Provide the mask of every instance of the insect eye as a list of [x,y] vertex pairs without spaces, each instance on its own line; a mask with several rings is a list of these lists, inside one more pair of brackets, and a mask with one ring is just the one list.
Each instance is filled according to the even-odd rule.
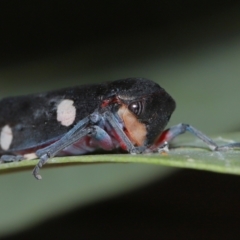
[[129,110],[133,112],[134,114],[139,115],[141,114],[143,110],[143,106],[142,102],[135,102],[133,103],[132,103],[128,106]]

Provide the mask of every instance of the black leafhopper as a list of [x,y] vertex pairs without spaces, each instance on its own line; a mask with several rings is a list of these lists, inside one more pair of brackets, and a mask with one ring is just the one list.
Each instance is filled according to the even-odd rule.
[[40,179],[39,170],[48,159],[56,156],[75,155],[79,155],[92,152],[98,149],[102,149],[108,151],[119,148],[133,154],[161,151],[171,140],[180,134],[189,131],[208,145],[211,150],[223,150],[240,146],[240,143],[235,143],[222,146],[218,146],[214,141],[193,127],[187,124],[180,124],[164,130],[176,106],[175,102],[171,96],[162,88],[156,83],[150,80],[142,78],[128,78],[107,83],[92,85],[86,85],[43,93],[24,96],[5,98],[0,101],[0,148],[1,162],[19,161],[21,160],[38,158],[40,159],[33,171],[34,178]]

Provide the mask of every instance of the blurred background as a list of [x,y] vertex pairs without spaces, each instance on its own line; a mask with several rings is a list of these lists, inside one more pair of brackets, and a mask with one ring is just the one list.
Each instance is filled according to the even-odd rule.
[[[94,83],[130,77],[145,77],[156,81],[170,93],[177,102],[177,108],[170,121],[169,126],[182,122],[189,123],[208,134],[217,136],[221,133],[239,130],[240,114],[239,110],[240,68],[240,1],[221,0],[143,1],[53,1],[2,1],[0,3],[0,97],[38,92],[86,83]],[[240,179],[236,176],[161,167],[136,164],[103,164],[97,165],[42,169],[43,181],[35,181],[29,171],[0,175],[0,239],[52,238],[111,239],[227,239],[239,239],[239,193]]]

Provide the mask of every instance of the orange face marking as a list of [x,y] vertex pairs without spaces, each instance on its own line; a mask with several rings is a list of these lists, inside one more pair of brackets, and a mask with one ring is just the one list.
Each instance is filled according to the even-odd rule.
[[136,116],[128,109],[126,105],[122,105],[118,111],[118,114],[123,121],[126,129],[124,130],[126,134],[130,140],[134,145],[141,146],[144,144],[146,137],[147,132],[146,127],[143,123],[139,122]]

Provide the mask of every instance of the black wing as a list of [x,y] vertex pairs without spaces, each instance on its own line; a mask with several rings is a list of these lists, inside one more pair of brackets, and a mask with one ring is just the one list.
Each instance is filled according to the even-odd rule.
[[[90,114],[98,107],[101,102],[101,98],[106,94],[106,84],[100,84],[98,85],[88,85],[64,89],[56,91],[53,91],[41,94],[36,94],[24,96],[5,98],[0,101],[0,127],[1,131],[6,126],[11,129],[12,139],[11,143],[8,149],[2,149],[10,151],[21,150],[33,148],[52,142],[59,138],[73,127],[77,122]],[[75,108],[76,114],[72,124],[63,125],[57,118],[57,112],[59,104],[65,100],[72,102],[72,108]],[[2,142],[5,134],[1,132],[1,140]]]

